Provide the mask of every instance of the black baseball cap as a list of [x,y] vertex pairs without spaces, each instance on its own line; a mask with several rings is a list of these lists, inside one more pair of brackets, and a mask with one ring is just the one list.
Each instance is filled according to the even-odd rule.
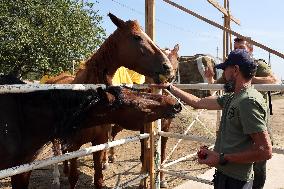
[[216,69],[220,69],[224,70],[226,67],[234,65],[238,65],[243,67],[247,67],[248,68],[253,69],[257,66],[254,62],[253,57],[252,59],[251,54],[244,49],[238,49],[231,51],[231,52],[228,56],[224,63],[219,64],[215,66]]

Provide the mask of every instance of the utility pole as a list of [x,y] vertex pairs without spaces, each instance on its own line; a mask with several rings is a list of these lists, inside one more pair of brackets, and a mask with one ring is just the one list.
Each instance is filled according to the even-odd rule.
[[[160,131],[161,131],[161,120],[157,120],[157,121],[147,124],[144,125],[144,131],[146,131],[149,127],[150,139],[150,150],[148,150],[149,145],[144,143],[144,149],[146,149],[146,151],[144,151],[144,165],[148,164],[149,162],[148,172],[149,170],[150,182],[150,189],[160,189],[160,171],[159,173],[161,154],[161,137],[156,134]],[[151,39],[155,42],[155,0],[145,0],[145,28],[146,32]],[[158,94],[162,94],[162,90],[161,89],[157,89],[152,91],[152,93]],[[146,180],[144,180],[144,189],[149,187],[145,187],[146,185]],[[148,152],[147,154],[150,155],[150,162],[149,159],[149,155],[147,160],[147,158],[146,152]],[[144,166],[143,170],[148,170]]]
[[216,49],[217,53],[216,57],[219,58],[219,50],[218,45]]
[[[224,29],[223,34],[223,60],[225,60],[228,54],[228,41],[229,43],[228,35],[228,31],[227,33]],[[228,15],[227,17],[224,13],[224,26],[225,28],[229,28]],[[227,11],[227,0],[224,0],[224,7]]]
[[271,68],[271,53],[269,52],[268,64]]
[[[240,25],[240,20],[232,16],[229,10],[229,0],[224,0],[224,7],[223,7],[215,0],[207,0],[208,2],[221,12],[223,13],[224,22],[223,25],[224,27],[230,29],[230,25],[231,21],[235,22],[238,25]],[[228,31],[223,30],[223,60],[225,60],[225,59],[229,53],[229,43],[230,45],[230,50],[232,49],[231,36]]]

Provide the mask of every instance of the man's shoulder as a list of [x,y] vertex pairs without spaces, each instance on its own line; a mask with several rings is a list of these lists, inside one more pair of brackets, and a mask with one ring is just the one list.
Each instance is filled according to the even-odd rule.
[[266,102],[262,94],[254,88],[252,87],[250,87],[250,88],[246,90],[246,92],[241,95],[240,100],[241,98],[240,103],[240,105],[243,106],[247,106],[251,103],[257,103],[262,106],[263,106],[267,103]]
[[268,65],[268,64],[264,59],[258,58],[259,59],[254,59],[254,62],[259,64],[263,64],[264,63]]
[[271,73],[271,69],[267,62],[263,59],[254,59],[254,62],[258,65],[257,68],[256,76],[259,77],[266,77],[270,75]]

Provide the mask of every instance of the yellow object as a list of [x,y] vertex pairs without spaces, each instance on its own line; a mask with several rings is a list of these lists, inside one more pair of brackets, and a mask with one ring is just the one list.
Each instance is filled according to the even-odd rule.
[[139,84],[143,84],[145,81],[145,76],[138,73],[132,70],[128,69],[124,67],[120,67],[115,73],[114,78],[113,76],[112,83],[115,84],[132,84],[134,83]]
[[132,70],[126,68],[129,75],[133,83],[139,84],[143,84],[145,81],[145,76],[138,73]]
[[44,75],[40,80],[39,84],[40,83],[41,84],[45,84],[48,79],[49,81],[50,77],[48,75]]

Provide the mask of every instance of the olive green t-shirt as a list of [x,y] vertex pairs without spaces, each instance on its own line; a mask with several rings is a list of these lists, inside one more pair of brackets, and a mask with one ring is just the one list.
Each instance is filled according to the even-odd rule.
[[[266,103],[261,93],[260,93],[252,87],[248,88],[244,89],[238,94],[231,93],[218,97],[217,101],[223,109],[223,112],[221,120],[221,124],[218,132],[216,141],[215,146],[215,151],[219,153],[223,153],[227,154],[241,152],[251,147],[253,143],[250,134],[266,131],[266,120],[267,112]],[[223,166],[219,166],[216,168],[224,174],[236,179],[240,180],[247,181],[253,178],[252,163],[239,164],[230,162]]]

